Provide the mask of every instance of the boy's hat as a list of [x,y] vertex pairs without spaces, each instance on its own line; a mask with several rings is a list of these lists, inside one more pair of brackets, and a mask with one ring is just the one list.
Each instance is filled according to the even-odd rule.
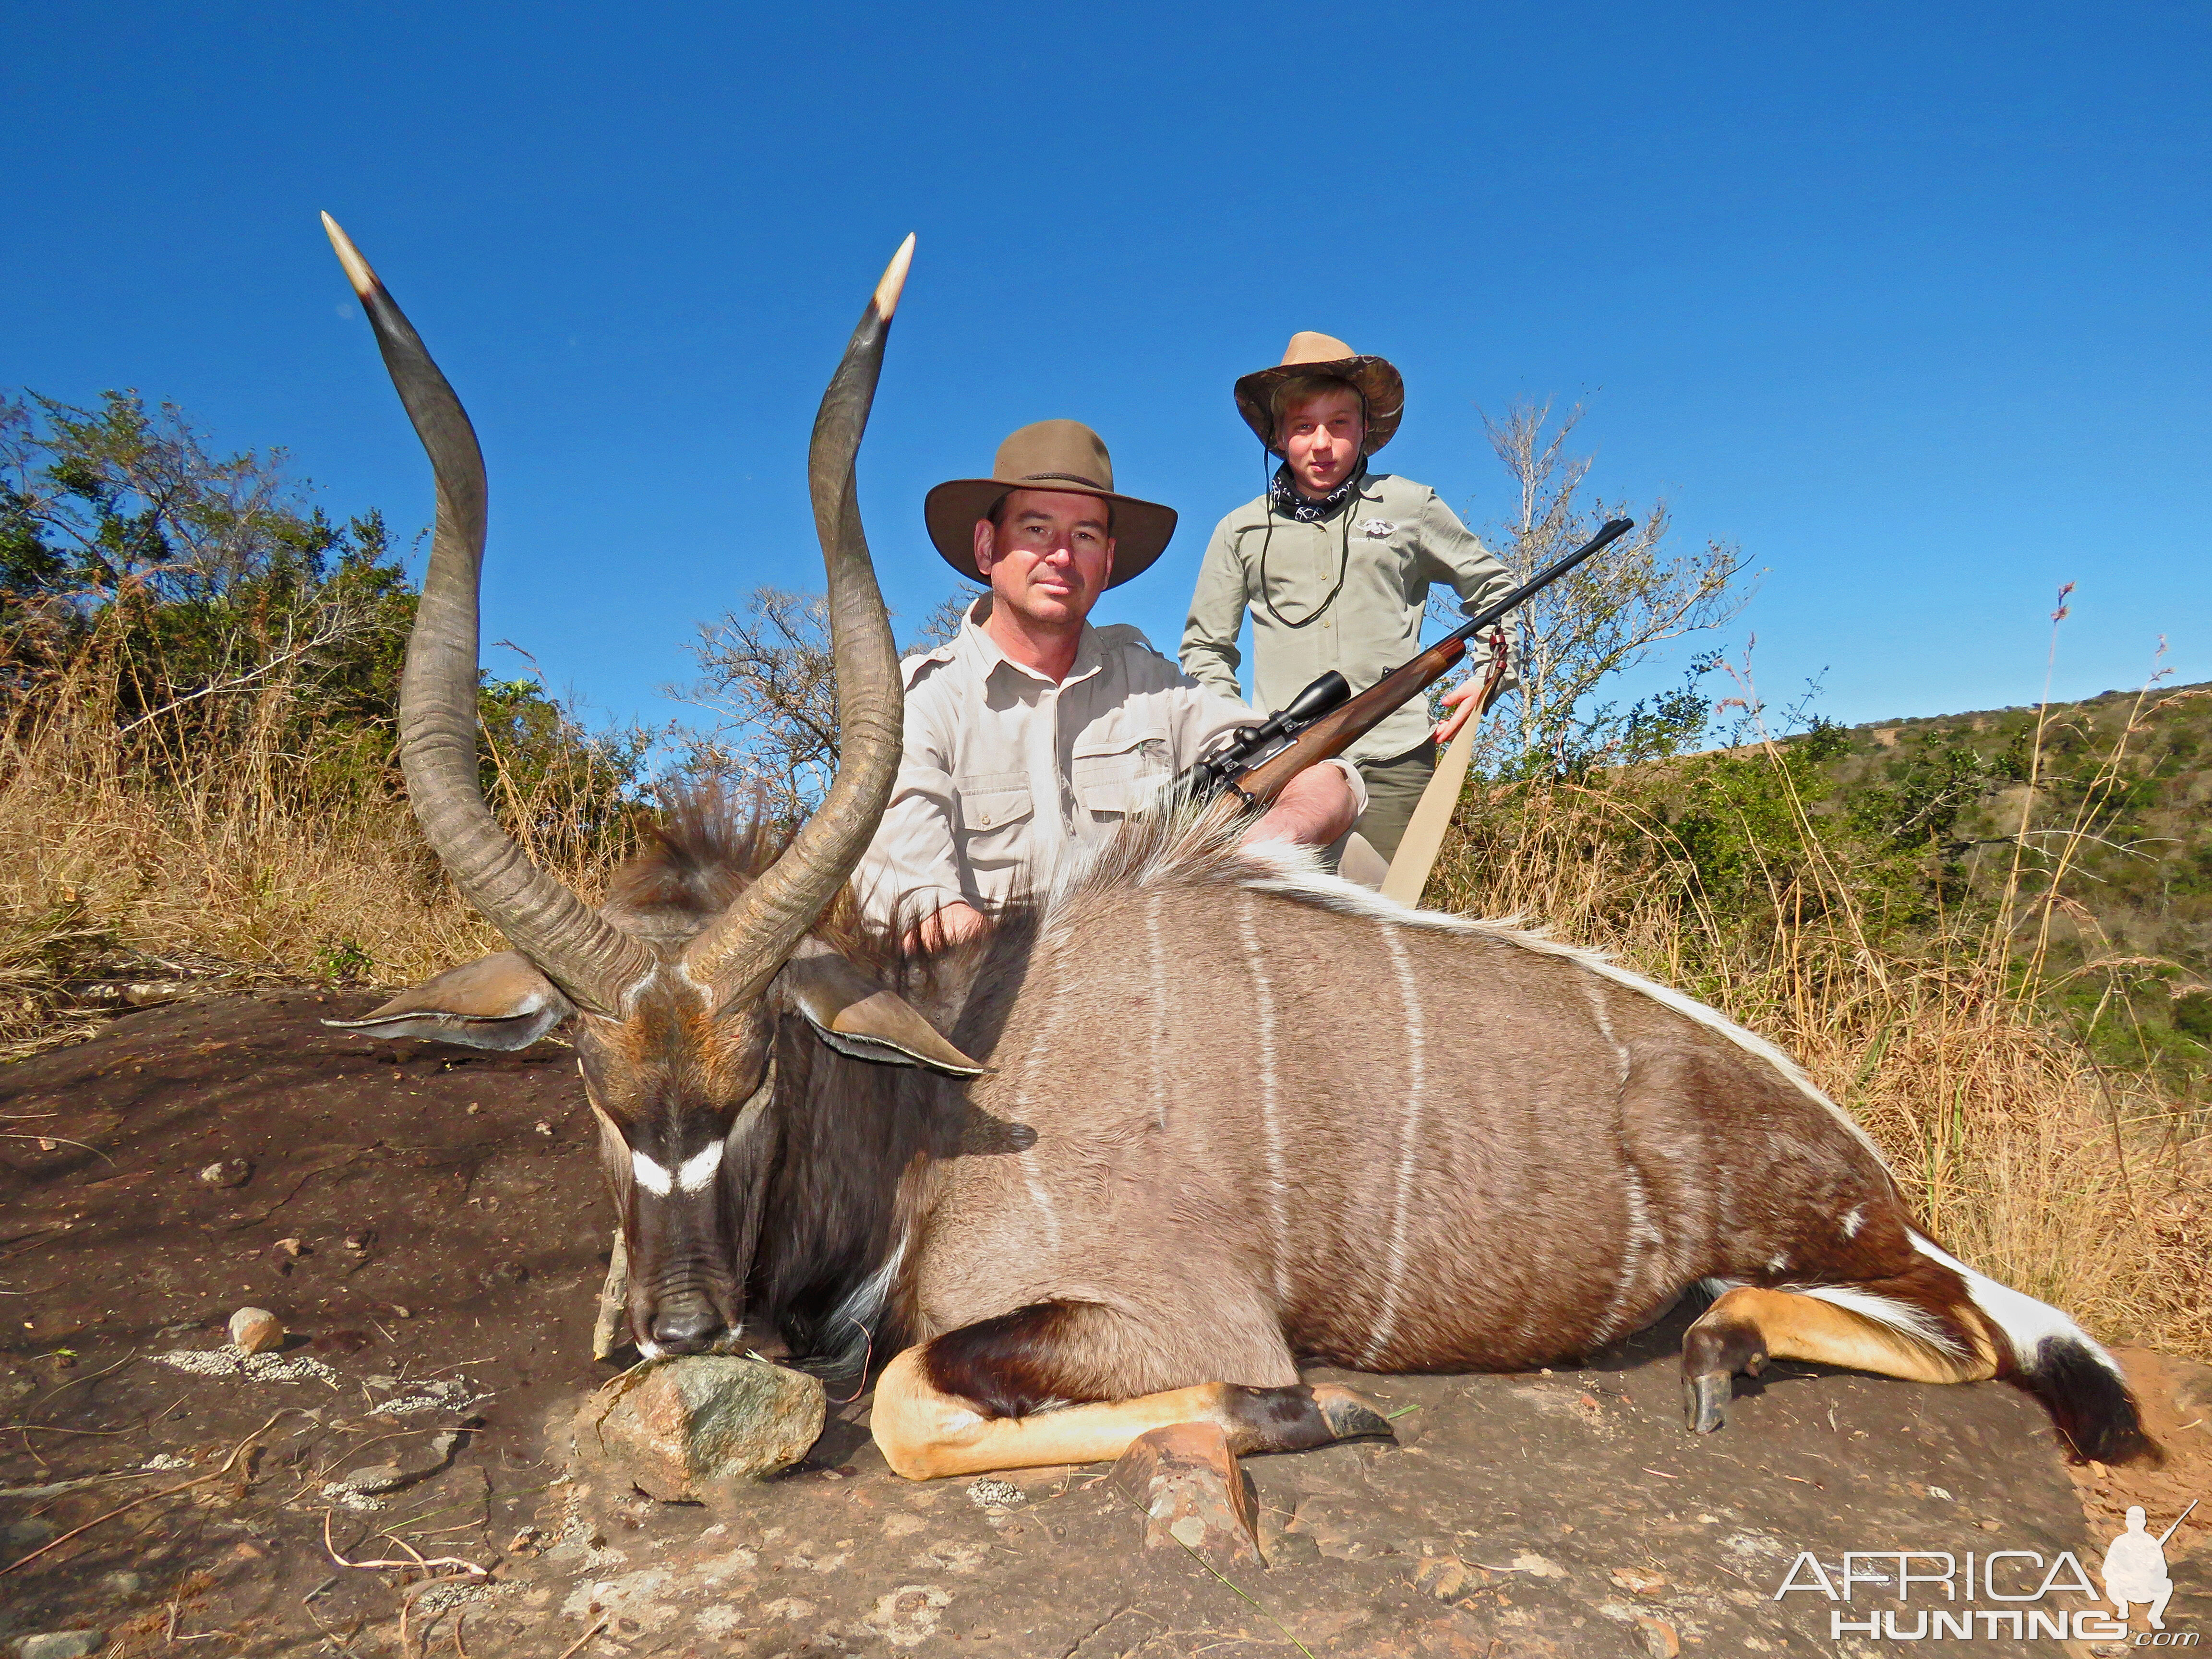
[[1283,453],[1275,438],[1272,398],[1275,388],[1287,380],[1311,375],[1331,376],[1346,380],[1360,392],[1365,403],[1366,437],[1363,453],[1372,455],[1393,438],[1402,417],[1404,397],[1402,379],[1395,367],[1383,357],[1357,354],[1344,342],[1316,331],[1294,333],[1279,365],[1242,376],[1235,382],[1235,398],[1240,414],[1273,453]]

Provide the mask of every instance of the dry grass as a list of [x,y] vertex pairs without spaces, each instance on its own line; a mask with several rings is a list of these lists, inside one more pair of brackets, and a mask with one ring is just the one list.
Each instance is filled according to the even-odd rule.
[[[398,986],[502,944],[459,897],[427,851],[381,752],[362,757],[359,731],[318,739],[298,717],[301,686],[279,679],[257,683],[222,723],[228,739],[211,748],[198,708],[190,727],[157,719],[119,739],[118,653],[95,642],[0,723],[0,1058],[15,1058],[86,1033],[133,983],[324,980]],[[501,767],[494,801],[538,860],[587,894],[597,892],[620,848],[563,835],[547,801]]]
[[2007,945],[2015,917],[2006,912],[1922,932],[1910,949],[1881,939],[1845,870],[1825,850],[1816,821],[1797,811],[1805,857],[1769,881],[1765,899],[1723,918],[1679,880],[1682,857],[1632,780],[1601,779],[1483,794],[1444,848],[1428,901],[1462,913],[1518,915],[1702,996],[1799,1058],[1819,1084],[1872,1132],[1931,1231],[1957,1254],[2019,1288],[2069,1310],[2103,1337],[2212,1359],[2212,1312],[2204,1301],[2212,1149],[2199,1111],[2138,1076],[2103,1072],[2048,1021],[2039,984]]

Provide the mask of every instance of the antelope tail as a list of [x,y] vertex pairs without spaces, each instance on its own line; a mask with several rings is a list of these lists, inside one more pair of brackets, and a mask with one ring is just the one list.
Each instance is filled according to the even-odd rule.
[[1974,1308],[2003,1341],[1998,1371],[2039,1401],[2077,1460],[2109,1463],[2163,1463],[2165,1455],[2144,1431],[2136,1401],[2118,1363],[2106,1350],[2062,1311],[1972,1269],[1917,1232],[1911,1236],[1917,1251],[1958,1273]]

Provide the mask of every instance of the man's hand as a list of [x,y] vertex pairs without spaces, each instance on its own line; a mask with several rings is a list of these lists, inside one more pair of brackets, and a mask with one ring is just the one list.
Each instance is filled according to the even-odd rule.
[[1350,830],[1357,816],[1355,798],[1344,773],[1334,764],[1319,764],[1297,774],[1284,787],[1269,810],[1244,833],[1245,842],[1279,840],[1321,847],[1329,847]]
[[963,902],[953,901],[928,915],[905,936],[904,948],[909,954],[922,951],[935,952],[981,933],[988,926],[988,919],[977,909]]

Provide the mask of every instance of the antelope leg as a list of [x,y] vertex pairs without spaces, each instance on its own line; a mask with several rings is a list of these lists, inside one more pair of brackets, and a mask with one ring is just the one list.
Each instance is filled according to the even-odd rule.
[[[1820,1298],[1797,1292],[1740,1285],[1723,1293],[1686,1333],[1683,1358],[1686,1413],[1691,1430],[1705,1433],[1722,1427],[1735,1373],[1757,1374],[1769,1358],[1807,1360],[1914,1381],[1945,1383],[1984,1379],[1996,1374],[1995,1358],[1978,1344],[1972,1354],[1954,1354],[1902,1329]],[[1900,1304],[1901,1316],[1916,1311]]]
[[930,1380],[921,1348],[908,1348],[895,1358],[877,1382],[871,1431],[893,1470],[908,1479],[921,1480],[1005,1469],[1115,1460],[1144,1431],[1176,1424],[1203,1420],[1221,1426],[1235,1455],[1302,1449],[1350,1437],[1392,1436],[1389,1422],[1356,1393],[1331,1385],[1260,1388],[1212,1382],[1121,1400],[1061,1407],[1018,1417],[986,1415],[969,1401],[939,1390]]

